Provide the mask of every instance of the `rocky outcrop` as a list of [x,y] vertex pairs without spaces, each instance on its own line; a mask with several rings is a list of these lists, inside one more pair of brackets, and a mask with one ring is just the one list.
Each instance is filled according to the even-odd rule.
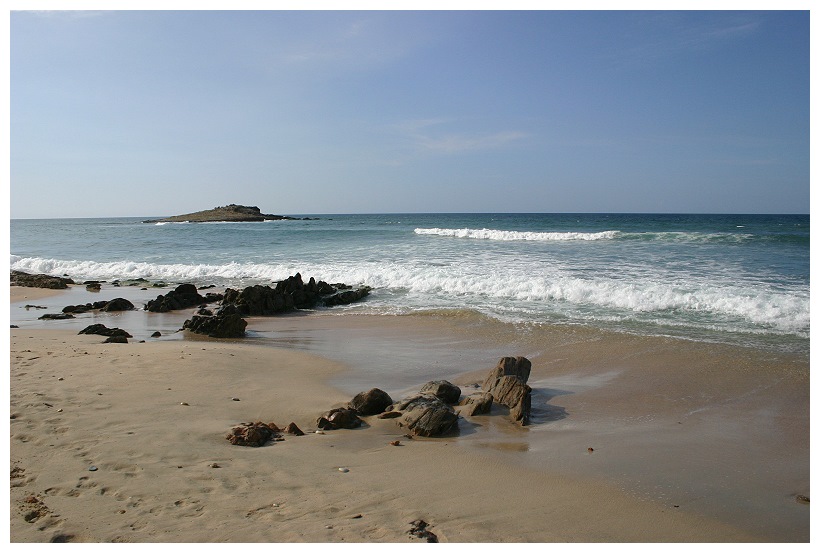
[[154,300],[148,301],[145,306],[145,310],[152,312],[165,312],[193,307],[207,303],[212,303],[223,299],[222,295],[218,294],[209,293],[204,296],[199,294],[196,287],[192,284],[181,284],[171,291],[164,295],[160,295]]
[[329,284],[323,281],[317,282],[312,276],[306,284],[302,281],[301,273],[297,274],[277,283],[274,287],[259,285],[248,287],[240,291],[229,288],[224,293],[223,304],[235,304],[243,316],[269,316],[288,312],[298,309],[310,309],[320,305],[330,306],[350,303],[361,299],[369,294],[371,288],[364,286],[356,289],[344,284]]
[[74,284],[73,280],[69,278],[51,276],[43,274],[32,274],[20,271],[10,270],[10,285],[53,289],[66,289],[68,284]]
[[397,411],[403,413],[395,420],[400,427],[405,427],[415,435],[429,437],[446,435],[458,430],[458,417],[453,408],[434,395],[419,394],[407,399],[399,401],[388,407],[388,411]]
[[494,401],[509,408],[511,420],[527,426],[530,422],[531,400],[531,389],[526,383],[530,374],[531,362],[523,357],[504,357],[499,362],[497,366],[489,373],[482,386],[483,390],[492,395]]
[[453,384],[446,380],[438,380],[426,383],[420,390],[420,394],[430,394],[434,395],[443,401],[448,404],[454,404],[458,403],[461,393],[461,389]]
[[60,313],[56,314],[45,314],[37,318],[40,320],[58,320],[75,318],[73,314],[67,313]]
[[98,310],[107,312],[126,311],[136,309],[132,302],[124,298],[115,298],[115,299],[106,301],[106,300],[90,303],[66,306],[62,310],[63,313],[83,313],[94,310]]
[[393,402],[392,398],[385,392],[377,388],[374,388],[366,392],[362,392],[358,394],[349,402],[348,407],[360,415],[365,416],[377,415],[385,411]]
[[213,209],[159,219],[142,221],[146,223],[171,222],[261,222],[271,220],[296,220],[299,218],[270,214],[263,214],[259,208],[255,206],[246,206],[234,204],[230,204],[226,206],[219,206]]
[[233,305],[224,307],[218,311],[216,315],[193,315],[191,319],[187,320],[183,323],[183,329],[199,334],[203,334],[213,338],[239,338],[244,337],[247,323],[239,314]]

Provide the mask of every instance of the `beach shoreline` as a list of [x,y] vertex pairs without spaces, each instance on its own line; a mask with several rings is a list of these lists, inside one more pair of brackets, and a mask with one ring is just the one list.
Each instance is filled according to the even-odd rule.
[[[75,541],[192,542],[407,542],[411,521],[423,518],[442,542],[800,542],[809,540],[809,508],[794,497],[809,494],[808,360],[669,339],[607,334],[579,328],[528,334],[510,325],[442,316],[374,316],[314,313],[249,321],[247,340],[210,340],[166,333],[160,340],[104,345],[100,336],[77,336],[79,321],[34,324],[11,330],[11,537],[13,542]],[[488,416],[461,419],[459,437],[408,440],[393,421],[367,418],[367,428],[312,434],[318,415],[370,387],[384,387],[393,397],[417,388],[432,376],[450,379],[467,391],[503,355],[526,355],[533,361],[534,425],[516,428],[499,409]],[[297,425],[309,434],[257,449],[232,446],[224,439],[231,425],[258,420]],[[12,324],[24,301],[71,303],[78,293],[11,287]],[[114,327],[150,313],[85,317]],[[169,330],[187,315],[180,311],[161,320]],[[137,290],[121,289],[117,295],[139,295]]]

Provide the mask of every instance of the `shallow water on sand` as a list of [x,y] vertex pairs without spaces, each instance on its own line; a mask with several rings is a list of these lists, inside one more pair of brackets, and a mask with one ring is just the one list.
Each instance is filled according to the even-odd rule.
[[[532,360],[533,424],[522,428],[508,421],[504,407],[494,406],[492,414],[461,419],[459,436],[446,438],[452,445],[510,462],[614,482],[628,493],[671,511],[682,510],[716,518],[760,536],[761,541],[808,541],[809,508],[794,501],[795,494],[809,495],[809,395],[808,362],[804,357],[726,345],[602,331],[580,326],[533,325],[505,323],[472,311],[431,312],[412,315],[351,315],[325,311],[249,320],[248,336],[240,342],[271,346],[271,377],[277,379],[275,347],[309,352],[343,363],[349,369],[332,380],[331,385],[350,395],[378,386],[397,399],[413,392],[428,380],[449,379],[469,393],[503,355],[525,356]],[[66,321],[41,321],[36,318],[47,312],[58,312],[66,305],[126,296],[139,307],[165,290],[104,287],[99,294],[78,287],[32,302],[47,309],[24,308],[25,301],[10,304],[11,322],[23,328],[51,328],[80,329],[97,322],[126,329],[138,340],[152,340],[149,335],[159,329],[163,340],[210,341],[177,331],[194,309],[159,315],[142,311],[84,314]]]

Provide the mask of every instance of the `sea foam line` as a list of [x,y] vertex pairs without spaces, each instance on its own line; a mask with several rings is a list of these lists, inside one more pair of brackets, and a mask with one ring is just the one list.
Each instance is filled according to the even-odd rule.
[[586,232],[530,232],[487,229],[471,229],[467,228],[457,229],[435,228],[417,228],[413,231],[419,235],[433,235],[450,237],[507,241],[549,241],[592,240],[610,240],[615,238],[621,233],[618,231],[606,231],[590,233]]

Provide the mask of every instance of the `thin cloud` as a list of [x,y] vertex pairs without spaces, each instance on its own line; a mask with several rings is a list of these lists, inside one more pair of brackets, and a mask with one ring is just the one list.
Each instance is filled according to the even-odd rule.
[[393,127],[411,141],[416,149],[420,151],[445,154],[453,154],[465,152],[496,149],[524,138],[529,134],[520,131],[508,130],[494,132],[474,133],[437,131],[440,127],[454,122],[454,119],[442,118],[431,118],[404,121]]
[[479,135],[453,134],[436,137],[419,137],[419,145],[423,148],[430,151],[449,154],[481,150],[488,150],[497,149],[527,136],[527,134],[519,131],[503,131],[495,133]]
[[653,14],[652,18],[640,22],[640,26],[654,29],[655,33],[642,43],[614,49],[606,54],[605,58],[614,66],[632,66],[655,62],[669,56],[689,52],[703,51],[718,47],[728,42],[743,39],[757,32],[760,27],[760,22],[755,20],[734,20],[692,24],[688,21],[682,20],[678,13],[670,13],[657,15]]

